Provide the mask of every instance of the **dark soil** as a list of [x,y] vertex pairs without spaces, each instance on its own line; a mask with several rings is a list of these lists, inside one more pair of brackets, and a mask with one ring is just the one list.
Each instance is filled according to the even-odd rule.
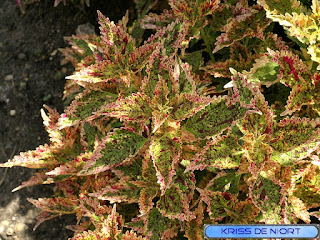
[[[39,110],[46,104],[62,113],[64,106],[62,98],[65,81],[65,76],[72,74],[73,69],[70,63],[66,64],[62,62],[63,58],[62,54],[57,50],[68,46],[62,37],[74,35],[78,26],[85,23],[90,23],[95,26],[95,31],[98,32],[97,17],[96,11],[98,9],[112,20],[117,21],[125,14],[126,10],[130,8],[130,13],[134,12],[133,1],[97,1],[91,0],[91,7],[82,9],[70,3],[65,6],[61,4],[54,8],[53,4],[54,0],[42,0],[27,7],[25,15],[21,13],[14,0],[0,0],[0,162],[6,162],[9,158],[22,152],[34,149],[38,146],[50,142],[43,126]],[[73,236],[73,232],[63,227],[76,224],[75,216],[63,216],[43,223],[34,231],[32,230],[37,221],[36,219],[40,211],[27,201],[27,198],[36,198],[50,197],[53,193],[53,185],[29,187],[13,193],[10,191],[32,176],[34,170],[25,168],[16,167],[7,170],[0,168],[0,239],[43,240],[56,239],[54,240],[67,239]]]
[[[94,26],[95,32],[99,33],[96,10],[99,10],[112,20],[119,21],[129,8],[130,20],[134,19],[134,3],[130,0],[90,0],[91,6],[82,8],[68,2],[66,7],[61,4],[54,8],[53,4],[54,0],[44,0],[27,6],[26,13],[22,14],[14,0],[0,0],[0,162],[4,162],[21,152],[32,150],[38,146],[49,142],[48,135],[44,128],[40,114],[40,110],[45,104],[62,114],[64,107],[62,99],[65,81],[65,77],[73,73],[72,65],[63,61],[63,56],[57,49],[69,46],[62,37],[74,35],[79,25],[89,23]],[[10,191],[30,178],[35,170],[17,167],[9,169],[0,168],[0,240],[64,240],[73,236],[73,232],[64,227],[76,224],[76,219],[74,215],[68,215],[53,219],[43,223],[33,232],[40,211],[27,201],[27,198],[39,198],[50,197],[54,191],[54,185],[44,185],[29,187],[13,193]]]

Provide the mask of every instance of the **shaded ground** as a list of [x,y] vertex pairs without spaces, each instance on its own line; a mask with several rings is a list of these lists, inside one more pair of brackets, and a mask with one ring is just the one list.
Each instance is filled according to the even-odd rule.
[[[23,16],[13,0],[0,0],[0,162],[5,162],[8,158],[21,152],[34,149],[41,144],[48,143],[48,138],[41,119],[40,110],[44,104],[56,109],[61,113],[63,109],[63,103],[61,99],[65,82],[64,77],[71,74],[74,68],[69,64],[61,65],[62,55],[57,49],[68,46],[62,38],[74,34],[78,25],[88,22],[95,25],[96,33],[98,29],[96,15],[97,9],[114,21],[119,20],[130,6],[132,13],[134,5],[131,1],[99,1],[105,3],[98,5],[95,1],[91,0],[91,7],[82,11],[77,7],[73,5],[53,7],[53,0],[42,0],[29,6]],[[73,236],[73,232],[63,227],[67,225],[72,225],[76,223],[75,216],[64,216],[41,224],[36,231],[32,231],[40,211],[28,202],[27,198],[51,197],[53,190],[53,186],[35,186],[12,193],[11,190],[30,178],[33,170],[22,168],[13,168],[8,170],[0,169],[0,239],[43,240],[53,239],[58,240]]]
[[[42,0],[29,6],[23,16],[13,0],[0,0],[0,162],[4,162],[20,152],[31,150],[42,144],[48,143],[47,134],[43,126],[40,111],[44,104],[56,109],[61,113],[64,107],[61,99],[66,76],[73,72],[72,65],[61,62],[64,56],[56,49],[67,47],[63,37],[75,34],[77,27],[82,24],[89,23],[95,26],[96,33],[98,30],[96,9],[98,9],[112,20],[117,21],[124,15],[126,10],[130,8],[131,18],[134,11],[133,1],[127,0],[90,0],[92,6],[84,11],[71,4],[64,6],[60,4],[57,8],[52,7],[54,0]],[[50,197],[53,193],[53,186],[34,186],[13,193],[10,191],[32,176],[33,170],[24,168],[0,169],[0,240],[63,240],[73,236],[73,232],[63,227],[67,225],[72,225],[76,223],[75,216],[64,216],[43,223],[34,231],[32,230],[37,221],[36,219],[40,211],[27,201],[28,198]],[[312,217],[313,223],[320,223],[316,219]]]

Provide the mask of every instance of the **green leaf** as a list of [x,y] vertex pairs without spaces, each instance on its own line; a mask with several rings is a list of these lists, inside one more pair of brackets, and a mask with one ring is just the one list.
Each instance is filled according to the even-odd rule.
[[249,195],[253,202],[255,206],[259,208],[262,212],[265,219],[266,219],[266,223],[273,224],[278,224],[282,222],[281,207],[280,201],[281,197],[281,186],[276,184],[269,179],[260,175],[257,180],[256,179],[254,186],[249,188]]
[[[201,195],[201,200],[207,204],[207,210],[211,219],[215,221],[222,221],[224,218],[227,222],[238,223],[247,223],[252,221],[257,214],[258,210],[254,207],[250,201],[238,201],[237,196],[226,192],[211,191],[206,188],[204,189],[197,189]],[[251,215],[247,215],[249,211]]]
[[210,97],[204,97],[197,94],[192,94],[182,93],[176,98],[172,104],[172,108],[173,108],[170,114],[170,118],[174,121],[181,121],[192,116],[198,112],[203,109],[208,105],[209,105],[212,100]]
[[181,227],[178,220],[172,220],[162,215],[157,208],[153,208],[151,211],[146,214],[133,219],[131,223],[129,223],[124,226],[132,228],[140,233],[144,234],[149,237],[148,239],[152,240],[167,239],[171,239],[178,235],[178,231]]
[[207,189],[211,191],[215,191],[226,192],[236,195],[238,195],[239,191],[238,186],[239,186],[239,182],[242,175],[237,173],[235,170],[226,170],[228,171],[223,171],[213,178],[207,186]]
[[101,200],[107,200],[112,204],[117,202],[122,203],[120,202],[133,203],[137,203],[139,199],[141,189],[129,182],[130,178],[122,177],[119,181],[115,182],[110,182],[104,187],[99,191],[94,193],[90,193],[89,196],[95,197]]
[[190,53],[186,53],[183,58],[183,60],[192,66],[192,69],[194,72],[199,71],[200,67],[202,64],[202,52],[201,50]]
[[173,186],[167,189],[164,195],[162,195],[157,203],[157,207],[159,211],[162,215],[167,217],[171,219],[177,219],[181,221],[190,221],[190,220],[195,218],[195,217],[189,209],[189,200],[188,200],[186,195],[182,193],[179,186],[177,185],[173,185]]
[[90,159],[78,175],[87,175],[96,174],[103,171],[108,170],[127,162],[131,160],[131,159],[147,141],[147,139],[135,133],[130,130],[124,129],[119,129],[112,133],[111,133],[100,142],[93,153]]
[[87,118],[92,116],[96,111],[100,110],[102,106],[106,105],[108,102],[112,102],[116,100],[117,96],[116,94],[113,94],[107,91],[91,91],[87,90],[82,93],[78,95],[75,99],[65,111],[65,114],[72,120],[84,120]]
[[276,82],[278,80],[278,76],[280,72],[280,65],[270,60],[267,56],[264,56],[260,58],[255,60],[256,62],[250,70],[250,72],[245,74],[250,76],[247,77],[250,82],[256,82],[261,84],[265,84],[268,87],[272,84]]
[[225,169],[236,168],[240,165],[242,152],[242,147],[239,145],[236,137],[232,135],[227,136],[219,136],[215,138],[210,142],[204,148],[201,152],[197,154],[193,160],[191,160],[190,164],[185,171],[195,170],[199,170],[198,169],[202,170],[207,167],[221,169]]
[[152,109],[150,106],[150,101],[149,97],[142,93],[134,93],[133,95],[123,99],[120,99],[113,103],[111,103],[103,107],[102,108],[97,115],[104,115],[118,118],[122,121],[144,122],[152,117]]
[[219,134],[228,128],[232,126],[237,122],[244,117],[247,110],[243,107],[240,107],[240,104],[238,103],[228,106],[226,98],[218,98],[214,101],[204,109],[194,115],[188,119],[186,121],[184,125],[185,129],[194,134],[198,138],[208,138]]
[[[230,17],[225,25],[219,29],[224,32],[216,39],[215,45],[216,46],[212,53],[215,53],[224,47],[228,47],[243,39],[247,37],[251,38],[256,37],[264,40],[264,34],[263,32],[265,29],[272,21],[265,16],[265,11],[259,7],[255,6],[251,7],[245,4],[247,2],[239,2],[233,9],[233,13]],[[237,17],[234,17],[235,12],[237,12]]]

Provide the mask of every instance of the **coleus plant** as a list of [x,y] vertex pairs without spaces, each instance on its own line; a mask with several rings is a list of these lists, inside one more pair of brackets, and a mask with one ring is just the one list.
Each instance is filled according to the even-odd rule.
[[22,153],[0,167],[20,166],[40,169],[31,179],[15,189],[40,184],[56,184],[57,190],[53,198],[28,199],[36,206],[42,209],[36,227],[42,222],[64,214],[76,214],[78,224],[68,227],[75,231],[75,239],[202,239],[203,224],[236,223],[248,223],[285,224],[302,222],[311,223],[310,216],[320,218],[319,174],[320,134],[319,103],[319,74],[316,66],[317,62],[310,49],[305,50],[307,42],[311,47],[313,37],[304,32],[304,39],[294,31],[290,30],[292,41],[299,43],[300,50],[289,47],[292,42],[284,42],[273,30],[272,19],[290,18],[287,12],[292,12],[292,27],[299,12],[306,18],[316,18],[319,9],[317,1],[312,2],[312,15],[308,9],[296,0],[287,0],[285,5],[277,1],[260,1],[256,4],[250,4],[246,1],[220,0],[169,0],[170,9],[164,10],[162,14],[147,13],[157,1],[135,1],[140,8],[139,23],[141,28],[154,29],[155,33],[141,44],[141,33],[132,38],[138,23],[127,29],[128,15],[116,24],[98,12],[101,36],[89,35],[73,36],[68,39],[72,47],[62,50],[68,60],[72,62],[77,71],[66,79],[65,97],[72,101],[62,114],[46,106],[47,112],[40,110],[50,137],[50,143],[40,146],[35,150]]

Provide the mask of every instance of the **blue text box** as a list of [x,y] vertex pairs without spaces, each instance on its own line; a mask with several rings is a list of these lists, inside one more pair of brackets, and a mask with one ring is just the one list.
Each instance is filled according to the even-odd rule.
[[219,225],[204,225],[204,237],[207,238],[318,238],[319,232],[319,225],[304,225],[300,224],[286,225],[287,224],[281,225],[230,225],[223,224]]

